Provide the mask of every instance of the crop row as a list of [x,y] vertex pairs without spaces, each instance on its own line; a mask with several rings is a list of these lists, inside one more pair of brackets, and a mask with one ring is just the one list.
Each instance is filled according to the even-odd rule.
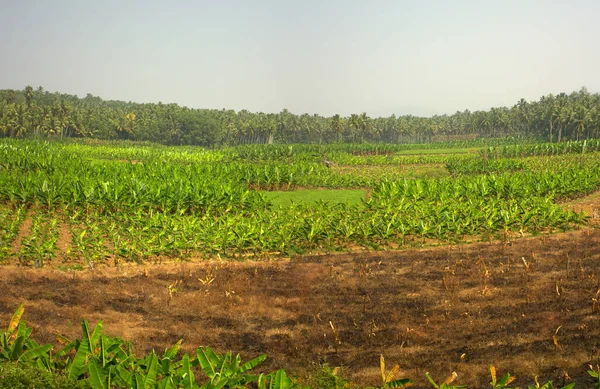
[[12,253],[12,244],[17,236],[20,226],[25,216],[26,206],[20,205],[22,206],[8,206],[0,207],[0,261],[1,261],[9,257]]
[[[309,162],[288,164],[273,162],[251,164],[239,162],[225,163],[163,163],[152,158],[142,163],[125,163],[114,161],[91,163],[69,148],[89,147],[76,144],[21,142],[12,141],[0,146],[0,200],[5,201],[0,212],[5,233],[2,238],[2,259],[16,251],[20,261],[39,265],[56,257],[58,232],[62,228],[67,231],[70,246],[65,256],[82,259],[89,265],[112,257],[127,260],[141,260],[158,256],[185,257],[195,253],[233,257],[241,255],[289,254],[301,252],[347,250],[357,246],[369,248],[396,247],[433,240],[441,242],[458,241],[480,235],[493,236],[510,233],[534,233],[551,229],[565,229],[585,222],[585,216],[564,210],[556,202],[590,193],[600,186],[597,152],[583,158],[572,155],[521,160],[474,158],[488,164],[486,174],[476,174],[480,166],[465,161],[455,167],[463,172],[455,177],[435,179],[387,179],[385,174],[375,178],[335,173],[322,164]],[[257,191],[251,189],[302,186],[364,186],[373,188],[370,199],[358,205],[319,203],[294,204],[288,207],[274,207]],[[27,208],[32,215],[30,233],[16,243],[15,238]],[[509,170],[502,174],[489,170],[495,166],[495,170]]]
[[480,154],[492,158],[511,157],[545,156],[567,154],[583,154],[589,152],[600,151],[600,139],[588,139],[587,140],[558,143],[521,144],[517,145],[490,146],[481,150]]
[[[32,230],[22,240],[18,258],[23,263],[40,264],[61,255],[66,259],[82,261],[88,266],[113,258],[128,261],[142,261],[159,257],[184,258],[192,255],[234,257],[249,255],[260,256],[278,253],[287,255],[295,253],[351,250],[357,247],[371,248],[400,247],[406,245],[421,244],[430,239],[441,242],[458,242],[473,236],[495,236],[514,233],[534,233],[551,229],[565,229],[584,222],[585,216],[564,209],[546,197],[532,196],[520,199],[497,197],[422,197],[413,191],[414,197],[399,197],[397,191],[388,185],[374,191],[375,200],[357,205],[318,203],[313,205],[301,204],[254,212],[250,217],[240,213],[206,213],[201,216],[185,214],[169,214],[162,212],[148,212],[142,209],[110,212],[99,208],[67,209],[68,217],[64,218],[69,235],[69,245],[66,252],[60,254],[56,248],[56,235],[66,226],[58,226],[56,222],[61,211],[49,209],[39,206],[32,208],[33,217]],[[3,245],[3,252],[10,253],[11,242],[7,240]]]

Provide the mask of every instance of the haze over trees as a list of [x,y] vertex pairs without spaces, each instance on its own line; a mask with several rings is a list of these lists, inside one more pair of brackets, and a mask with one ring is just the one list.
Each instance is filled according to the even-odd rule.
[[509,137],[537,138],[552,142],[598,138],[600,128],[600,94],[590,92],[584,87],[570,94],[546,95],[535,101],[520,100],[511,107],[498,107],[485,111],[460,111],[450,115],[438,115],[430,117],[420,117],[409,115],[371,118],[364,113],[341,116],[324,117],[316,114],[294,114],[285,109],[278,113],[269,113],[227,110],[193,109],[173,104],[138,103],[106,100],[90,94],[82,98],[73,95],[49,92],[40,87],[27,86],[24,90],[0,90],[0,137],[47,137],[51,138],[86,137],[101,139],[124,139],[155,142],[167,145],[198,145],[208,147],[243,144],[359,142],[422,143],[440,140]]

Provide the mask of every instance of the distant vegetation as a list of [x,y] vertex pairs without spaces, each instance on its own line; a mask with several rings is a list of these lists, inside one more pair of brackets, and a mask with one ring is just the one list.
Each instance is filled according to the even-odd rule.
[[337,115],[330,117],[306,114],[296,115],[284,109],[281,113],[252,113],[248,111],[192,109],[173,104],[143,104],[119,101],[106,101],[90,94],[83,98],[67,94],[51,93],[40,87],[36,89],[29,86],[22,90],[0,90],[0,137],[88,137],[102,139],[124,139],[155,142],[167,145],[198,145],[208,147],[227,145],[279,143],[329,143],[336,142],[351,143],[374,142],[397,143],[419,143],[507,137],[534,138],[552,142],[598,138],[600,128],[600,95],[590,93],[584,88],[574,93],[542,96],[538,101],[529,102],[521,99],[512,107],[493,108],[488,111],[464,111],[449,115],[437,115],[429,118],[417,117],[411,115],[370,118],[364,113],[344,117]]

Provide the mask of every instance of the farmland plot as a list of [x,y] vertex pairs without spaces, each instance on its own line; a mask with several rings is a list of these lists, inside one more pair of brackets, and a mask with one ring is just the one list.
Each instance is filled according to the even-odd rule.
[[[15,307],[23,301],[27,308],[25,318],[42,342],[55,342],[56,332],[72,338],[81,334],[77,323],[84,317],[93,323],[102,319],[106,333],[132,340],[138,353],[163,349],[183,337],[183,352],[190,352],[200,345],[209,345],[219,351],[238,350],[245,359],[266,353],[265,369],[282,368],[305,377],[318,362],[344,367],[345,375],[362,386],[379,383],[379,355],[401,366],[400,376],[413,378],[418,387],[427,387],[424,375],[428,370],[434,377],[445,377],[455,370],[458,374],[457,382],[473,388],[488,387],[488,364],[494,364],[502,374],[508,371],[517,376],[516,385],[532,384],[534,376],[557,383],[568,382],[567,375],[582,388],[592,387],[586,372],[587,364],[600,364],[600,308],[593,303],[597,296],[600,259],[600,235],[597,230],[583,230],[561,234],[522,239],[509,243],[482,243],[441,248],[299,257],[288,261],[175,263],[152,266],[123,265],[86,272],[3,267],[0,277],[4,292],[0,298],[0,320],[7,323]],[[169,287],[177,283],[176,291],[170,296]]]
[[[426,154],[374,145],[304,145],[257,147],[248,146],[212,151],[190,148],[3,140],[0,144],[0,261],[3,265],[0,282],[7,294],[0,298],[0,311],[6,318],[23,299],[33,323],[40,323],[45,341],[53,341],[52,331],[69,334],[69,324],[82,319],[103,320],[107,331],[133,340],[140,350],[160,349],[182,337],[190,348],[206,343],[220,350],[234,349],[249,357],[265,352],[269,357],[266,368],[282,367],[306,375],[312,362],[345,366],[349,375],[361,385],[376,385],[379,354],[401,365],[404,373],[423,385],[425,370],[440,378],[456,370],[463,383],[482,388],[489,380],[485,373],[490,363],[519,376],[521,386],[536,376],[569,382],[567,376],[586,383],[586,365],[600,363],[597,349],[598,249],[597,198],[592,195],[600,184],[599,155],[592,145],[572,144],[542,152],[533,145],[438,153],[432,147]],[[310,202],[296,195],[297,201],[276,201],[275,192],[310,190]],[[350,200],[334,201],[318,192],[334,197],[338,190],[354,194]]]

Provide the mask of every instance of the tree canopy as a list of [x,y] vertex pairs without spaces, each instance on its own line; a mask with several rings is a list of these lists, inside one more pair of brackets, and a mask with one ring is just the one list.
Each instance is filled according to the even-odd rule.
[[101,139],[124,139],[148,141],[169,145],[197,145],[207,147],[238,144],[364,142],[413,143],[481,138],[512,137],[540,138],[552,142],[598,138],[600,128],[600,94],[589,93],[586,88],[570,93],[550,94],[531,102],[521,99],[511,107],[496,107],[486,111],[459,111],[451,115],[437,115],[430,117],[420,117],[408,115],[371,118],[365,113],[355,114],[345,117],[338,115],[326,117],[315,114],[294,114],[285,109],[279,113],[205,109],[192,109],[175,104],[141,103],[107,100],[88,94],[83,99],[73,95],[47,92],[41,87],[26,86],[23,90],[0,90],[0,137],[89,137]]

